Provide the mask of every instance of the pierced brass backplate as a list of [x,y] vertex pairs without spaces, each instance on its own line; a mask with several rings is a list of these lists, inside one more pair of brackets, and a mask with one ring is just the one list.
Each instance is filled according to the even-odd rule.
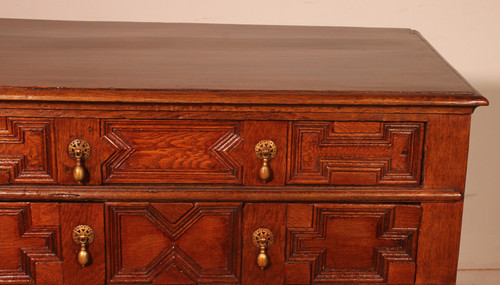
[[259,247],[263,246],[267,248],[268,247],[273,243],[274,237],[270,229],[264,228],[257,228],[259,229],[255,230],[252,236],[253,242],[255,246]]
[[258,176],[262,182],[270,182],[273,178],[273,172],[269,164],[269,161],[276,156],[277,152],[277,147],[273,141],[269,140],[262,140],[256,144],[255,149],[255,153],[258,158],[262,160],[262,165],[258,172]]
[[269,266],[270,262],[269,256],[267,254],[267,249],[273,242],[274,238],[272,233],[270,229],[264,228],[260,228],[255,230],[252,236],[252,239],[255,246],[259,247],[259,253],[257,256],[256,262],[258,267],[263,270]]
[[83,161],[89,158],[91,153],[91,149],[90,145],[86,140],[82,139],[74,139],[68,146],[68,153],[70,157],[76,161],[76,164],[73,170],[73,176],[75,180],[79,183],[83,183],[86,178],[86,172],[83,165]]
[[82,139],[74,139],[68,146],[68,153],[71,158],[75,160],[81,159],[83,160],[87,160],[90,156],[91,152],[91,148],[89,143],[86,140]]
[[255,149],[255,153],[258,158],[262,160],[266,159],[270,160],[276,156],[277,152],[277,147],[273,141],[269,140],[262,140],[256,144]]
[[94,240],[94,232],[92,228],[90,226],[86,225],[77,225],[73,230],[73,234],[72,234],[74,242],[78,244],[85,243],[85,244],[89,244],[93,242]]
[[72,235],[74,242],[81,246],[77,256],[77,259],[80,265],[83,267],[89,264],[90,260],[90,254],[87,249],[87,246],[94,241],[94,231],[90,226],[86,225],[77,225],[73,230]]

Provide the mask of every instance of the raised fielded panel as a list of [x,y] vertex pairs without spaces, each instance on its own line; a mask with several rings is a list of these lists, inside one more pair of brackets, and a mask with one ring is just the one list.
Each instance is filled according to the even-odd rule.
[[318,184],[371,186],[380,185],[419,185],[421,181],[421,170],[423,151],[424,123],[382,122],[337,122],[301,122],[291,123],[288,174],[287,184]]
[[0,184],[19,183],[56,183],[56,170],[54,152],[54,121],[51,119],[0,117]]
[[107,252],[108,268],[107,283],[112,284],[192,284],[216,282],[227,284],[240,283],[241,247],[241,204],[233,203],[107,203],[106,209],[107,221]]
[[103,163],[102,168],[105,183],[219,183],[242,184],[242,166],[241,159],[242,139],[240,135],[240,126],[238,122],[146,120],[103,120],[101,126],[102,137],[106,140],[114,151],[110,157]]

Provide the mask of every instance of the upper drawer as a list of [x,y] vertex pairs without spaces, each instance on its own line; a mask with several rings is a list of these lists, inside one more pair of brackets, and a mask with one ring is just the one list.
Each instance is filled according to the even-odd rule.
[[423,154],[424,123],[412,122],[373,122],[338,121],[334,122],[295,122],[291,124],[291,131],[289,135],[289,159],[287,175],[287,184],[317,184],[370,186],[377,185],[419,185],[421,181],[421,170]]
[[[72,172],[77,162],[68,156],[68,144],[75,139],[86,139],[92,148],[90,158],[82,162],[85,171],[86,179],[83,184],[122,183],[214,183],[256,185],[314,184],[366,186],[389,185],[420,185],[423,154],[423,146],[425,123],[415,122],[336,121],[332,122],[319,121],[297,122],[275,121],[230,121],[182,120],[72,119],[16,118],[0,118],[0,184],[17,183],[49,183],[76,184]],[[263,183],[257,174],[263,163],[254,153],[254,147],[261,140],[273,140],[277,147],[277,156],[268,163],[274,173],[273,181]]]

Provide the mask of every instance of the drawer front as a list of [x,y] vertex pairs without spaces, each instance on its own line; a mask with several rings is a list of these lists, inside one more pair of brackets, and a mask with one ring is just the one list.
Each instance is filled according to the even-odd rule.
[[107,283],[112,284],[176,284],[221,283],[227,284],[240,283],[241,247],[241,204],[233,203],[107,203],[106,207],[107,249]]
[[56,183],[56,169],[54,155],[54,122],[52,119],[38,118],[18,118],[0,117],[0,184],[19,183]]
[[102,138],[108,142],[113,151],[111,156],[103,162],[102,167],[104,183],[219,183],[242,184],[242,165],[241,161],[242,139],[240,135],[240,123],[221,121],[216,122],[206,121],[143,120],[102,120],[101,125]]
[[296,122],[291,124],[289,160],[287,179],[287,184],[317,184],[371,186],[380,185],[420,185],[423,154],[424,123],[386,122]]
[[420,225],[421,207],[416,205],[358,204],[289,204],[287,210],[287,238],[285,268],[285,284],[337,283],[366,283],[413,284],[415,276],[418,233]]

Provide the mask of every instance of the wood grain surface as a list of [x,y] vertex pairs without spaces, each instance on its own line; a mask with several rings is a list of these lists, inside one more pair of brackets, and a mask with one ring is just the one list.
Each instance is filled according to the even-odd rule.
[[19,183],[54,183],[57,179],[55,159],[54,119],[18,118],[0,117],[0,184]]
[[[2,19],[0,23],[0,86],[4,86],[0,99],[51,100],[75,101],[188,102],[267,102],[280,98],[281,102],[296,103],[306,95],[318,102],[353,104],[352,98],[358,97],[357,102],[371,101],[373,105],[391,101],[401,103],[408,102],[459,102],[466,105],[483,105],[487,102],[457,73],[449,66],[417,32],[405,29],[263,26],[201,24],[127,23],[44,21]],[[79,91],[85,91],[88,96],[78,96]],[[173,92],[149,92],[153,90]],[[346,93],[352,100],[347,100]]]
[[381,282],[385,284],[413,284],[415,276],[417,251],[418,231],[420,224],[421,207],[416,205],[370,204],[288,204],[287,211],[287,241],[285,270],[288,284],[337,283],[362,283]]
[[106,203],[107,259],[107,284],[201,284],[213,283],[234,284],[240,283],[241,257],[241,204],[236,203]]
[[[282,203],[270,203],[266,204],[262,203],[250,203],[245,205],[243,213],[243,236],[242,234],[243,245],[242,284],[284,284],[284,268],[286,229],[286,204]],[[252,236],[255,230],[260,228],[265,228],[271,231],[274,237],[273,244],[268,247],[266,252],[269,258],[269,264],[267,268],[263,269],[259,268],[256,261],[260,249],[253,244]]]
[[335,122],[297,122],[290,125],[290,138],[288,174],[287,184],[321,184],[344,185],[419,185],[422,160],[423,133],[426,126],[422,123],[406,123],[343,121]]
[[61,235],[58,203],[0,203],[0,284],[63,284],[63,272],[62,270],[63,260],[61,252]]
[[216,183],[242,184],[242,157],[241,152],[243,139],[240,132],[241,127],[238,122],[224,121],[186,121],[164,120],[123,120],[107,121],[103,120],[101,127],[102,139],[108,143],[108,150],[113,149],[112,154],[106,160],[101,159],[104,183],[204,183],[208,181]]
[[[61,244],[64,263],[63,261],[64,284],[84,285],[85,284],[104,284],[105,280],[105,240],[106,234],[104,230],[104,205],[100,203],[63,203],[60,205],[61,221]],[[80,249],[80,245],[74,242],[72,235],[73,229],[79,225],[88,225],[94,230],[95,234],[94,241],[86,247],[90,255],[90,261],[88,265],[83,268],[78,262],[77,256]]]

